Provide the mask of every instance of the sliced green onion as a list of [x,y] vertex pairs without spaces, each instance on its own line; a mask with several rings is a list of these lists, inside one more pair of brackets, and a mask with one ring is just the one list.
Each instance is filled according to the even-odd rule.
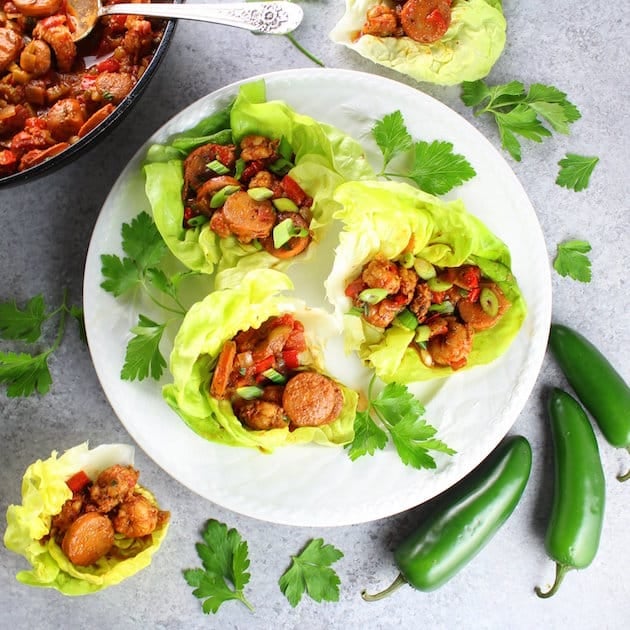
[[360,317],[364,315],[364,310],[358,307],[353,307],[346,313],[349,315],[355,316],[359,316]]
[[273,191],[266,187],[252,187],[247,190],[248,195],[256,201],[261,201],[269,199],[274,195]]
[[427,280],[427,284],[432,291],[437,292],[442,292],[450,289],[453,285],[452,283],[444,280],[440,280],[438,277],[434,277]]
[[187,223],[189,227],[197,227],[202,225],[209,221],[208,217],[204,215],[198,215],[188,219]]
[[273,368],[268,369],[263,371],[262,375],[276,384],[282,384],[286,382],[286,377],[282,374]]
[[274,199],[273,198],[272,203],[277,210],[283,212],[295,212],[299,211],[299,208],[291,199],[284,197],[280,198]]
[[415,258],[410,252],[404,253],[398,262],[402,265],[401,266],[408,269],[414,266]]
[[294,164],[290,161],[283,158],[280,158],[268,166],[271,172],[277,175],[285,175],[293,168]]
[[418,327],[418,322],[416,316],[409,310],[405,308],[396,316],[394,322],[399,325],[409,330],[414,330]]
[[494,317],[498,314],[499,308],[499,301],[496,293],[486,286],[480,291],[479,300],[482,309],[489,317]]
[[431,328],[427,325],[419,325],[416,329],[414,340],[416,343],[421,344],[425,342],[429,339],[431,334]]
[[215,209],[221,207],[225,202],[228,196],[229,196],[235,192],[241,190],[240,186],[232,185],[228,185],[219,190],[218,192],[213,195],[210,201],[210,208]]
[[273,242],[276,249],[280,248],[291,240],[291,238],[298,237],[303,237],[308,235],[308,230],[301,228],[297,228],[294,224],[291,218],[287,218],[273,228]]
[[388,294],[387,290],[383,288],[369,288],[359,292],[358,299],[369,304],[376,304],[383,300]]
[[244,386],[236,389],[236,394],[242,398],[246,400],[250,400],[258,398],[263,394],[263,389],[257,386]]
[[209,170],[211,170],[220,175],[226,174],[230,172],[230,169],[226,167],[223,163],[215,159],[208,163],[205,167]]
[[239,180],[240,180],[241,177],[246,166],[245,162],[242,158],[238,158],[236,161],[235,166],[235,170],[234,177]]
[[422,258],[416,258],[414,261],[413,266],[416,272],[421,279],[428,280],[436,276],[436,272],[435,268],[431,263],[426,260]]
[[428,310],[432,312],[443,314],[452,314],[454,311],[454,305],[449,301],[445,301],[439,304],[432,304]]

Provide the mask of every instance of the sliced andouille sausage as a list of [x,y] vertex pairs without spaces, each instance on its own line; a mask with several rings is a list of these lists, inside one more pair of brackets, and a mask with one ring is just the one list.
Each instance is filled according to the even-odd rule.
[[13,3],[20,13],[25,16],[39,18],[51,16],[58,12],[62,4],[63,0],[13,0]]
[[432,43],[439,40],[447,31],[451,20],[451,0],[407,0],[402,9],[400,15],[401,25],[406,35],[412,39],[421,43]]
[[[266,251],[276,257],[282,259],[292,258],[305,250],[308,246],[311,240],[311,236],[309,232],[306,236],[298,236],[292,237],[289,241],[279,248],[275,248],[272,235],[261,240],[261,243]],[[305,219],[300,214],[293,212],[279,212],[277,222],[279,223],[288,218],[292,220],[294,226],[299,229],[301,228],[308,231],[309,225]]]
[[90,116],[80,128],[77,135],[81,138],[89,133],[99,125],[115,110],[115,106],[110,103],[100,108]]
[[84,108],[78,100],[74,98],[65,98],[54,103],[48,112],[46,119],[49,131],[55,140],[60,141],[67,141],[77,135],[86,120],[86,114]]
[[23,46],[23,38],[10,28],[0,27],[0,71],[4,70],[12,63],[17,60],[20,52]]
[[88,566],[93,564],[110,551],[114,542],[114,529],[112,523],[108,517],[98,512],[87,512],[75,519],[66,532],[62,541],[62,549],[64,553],[73,564],[80,566]]
[[216,398],[221,399],[225,397],[230,375],[233,367],[236,354],[236,343],[231,340],[227,340],[224,344],[219,356],[211,384],[210,391],[211,395]]
[[264,238],[270,235],[275,223],[276,215],[272,203],[267,200],[258,201],[254,199],[245,191],[237,191],[228,197],[222,209],[223,216],[232,233],[243,243],[248,243],[257,238]]
[[334,421],[338,416],[343,404],[343,395],[339,387],[329,378],[316,372],[300,372],[287,382],[283,395],[283,408],[293,427],[311,426],[319,426]]

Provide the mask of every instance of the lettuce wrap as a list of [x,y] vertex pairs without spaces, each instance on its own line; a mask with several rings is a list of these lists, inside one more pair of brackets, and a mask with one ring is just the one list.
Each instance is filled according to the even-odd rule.
[[452,375],[451,367],[426,367],[417,351],[409,347],[415,332],[402,327],[376,328],[366,323],[362,317],[350,314],[351,302],[345,294],[346,285],[359,275],[364,265],[379,253],[389,260],[397,259],[404,251],[424,259],[437,267],[458,267],[464,264],[478,265],[483,275],[498,284],[511,305],[495,326],[489,330],[475,332],[471,351],[465,369],[491,362],[505,352],[520,329],[526,314],[526,305],[510,268],[511,261],[508,247],[478,219],[466,211],[461,200],[446,202],[404,183],[388,182],[351,182],[339,186],[334,197],[343,207],[334,215],[344,223],[331,273],[326,281],[326,295],[343,321],[346,352],[357,351],[360,357],[383,381],[407,383]]
[[[37,461],[28,467],[22,480],[22,505],[9,505],[7,512],[7,528],[4,535],[4,543],[7,548],[25,557],[32,566],[31,570],[20,571],[16,577],[19,582],[32,586],[53,588],[66,595],[86,595],[118,583],[136,573],[150,564],[153,554],[157,551],[165,537],[168,529],[168,521],[147,537],[131,539],[119,534],[115,535],[114,552],[103,557],[95,564],[85,567],[72,564],[52,537],[47,539],[51,526],[52,517],[60,512],[63,504],[74,495],[65,482],[79,471],[84,471],[93,481],[106,468],[114,464],[133,465],[134,447],[119,444],[103,445],[90,450],[86,442],[66,451],[60,457],[55,450],[48,459]],[[135,490],[157,506],[156,499],[145,489],[137,485]]]
[[501,0],[453,0],[450,26],[442,38],[433,43],[424,44],[407,37],[378,37],[371,35],[358,36],[365,22],[368,10],[380,4],[394,5],[380,0],[346,0],[346,11],[330,34],[332,40],[346,46],[374,62],[409,76],[416,80],[443,85],[453,85],[466,81],[473,81],[486,76],[503,51],[506,39],[506,22],[502,11]]
[[166,401],[195,432],[206,439],[228,445],[257,448],[265,452],[271,452],[278,446],[310,442],[332,446],[344,444],[352,440],[354,420],[358,396],[356,392],[338,383],[343,395],[344,403],[338,419],[328,424],[316,427],[280,428],[265,430],[252,430],[242,425],[234,413],[230,400],[219,400],[210,395],[212,371],[223,345],[240,331],[258,327],[270,317],[286,313],[290,313],[304,324],[307,343],[313,360],[312,367],[324,375],[321,341],[339,333],[333,317],[320,310],[308,308],[299,300],[281,294],[293,288],[291,281],[286,274],[270,269],[246,273],[238,287],[215,291],[190,308],[176,336],[170,359],[170,369],[174,382],[163,387],[163,395]]
[[[208,223],[187,229],[183,228],[184,206],[182,199],[183,178],[183,160],[192,149],[209,142],[221,144],[238,143],[247,135],[255,134],[288,142],[295,155],[294,165],[289,174],[313,200],[310,230],[315,243],[321,238],[322,230],[330,223],[335,207],[331,194],[342,181],[368,178],[374,175],[359,143],[333,127],[296,112],[282,101],[267,101],[264,81],[255,81],[241,86],[233,104],[203,121],[192,130],[171,140],[168,145],[156,145],[150,148],[144,168],[146,179],[145,190],[151,206],[154,220],[163,238],[174,255],[189,268],[209,274],[218,272],[217,286],[236,285],[242,272],[262,268],[285,268],[291,260],[280,260],[254,244],[243,245],[233,236],[221,238],[211,230]],[[301,257],[308,255],[309,248]]]

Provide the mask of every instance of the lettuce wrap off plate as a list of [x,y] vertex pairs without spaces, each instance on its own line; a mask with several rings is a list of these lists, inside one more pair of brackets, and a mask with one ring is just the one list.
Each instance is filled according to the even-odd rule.
[[356,392],[337,382],[343,401],[335,421],[319,426],[284,427],[264,430],[254,430],[244,425],[237,417],[230,399],[218,399],[211,394],[212,374],[225,343],[234,338],[239,332],[258,328],[271,317],[290,314],[304,325],[304,334],[309,353],[308,368],[325,375],[323,353],[325,341],[339,334],[335,319],[323,310],[306,307],[302,301],[282,294],[293,289],[292,281],[283,273],[269,268],[245,274],[238,287],[214,291],[188,311],[176,336],[170,359],[170,369],[174,382],[163,387],[163,397],[193,431],[208,440],[228,445],[256,448],[265,452],[271,452],[278,446],[311,442],[331,446],[342,445],[352,440],[354,420],[358,397]]
[[422,43],[407,37],[379,37],[367,34],[359,36],[366,21],[366,12],[379,5],[394,7],[393,3],[380,0],[346,0],[346,11],[330,34],[331,39],[357,52],[367,59],[411,77],[418,81],[446,85],[453,85],[466,81],[473,81],[486,76],[503,51],[506,39],[506,22],[502,11],[501,0],[453,0],[450,24],[445,34],[434,43]]
[[[241,274],[251,269],[270,268],[286,268],[291,259],[282,260],[265,251],[255,242],[243,245],[233,235],[221,238],[210,227],[208,222],[200,226],[184,228],[184,204],[182,197],[184,182],[183,166],[185,157],[196,147],[209,142],[237,145],[245,136],[258,135],[288,143],[294,155],[293,165],[288,174],[313,200],[309,230],[315,244],[321,238],[322,232],[331,221],[335,206],[331,196],[337,185],[347,180],[357,180],[373,176],[373,172],[364,156],[362,147],[352,138],[331,126],[295,112],[285,102],[267,101],[264,81],[256,81],[241,86],[233,103],[224,110],[213,114],[190,130],[171,139],[167,145],[155,145],[148,150],[148,162],[144,168],[146,179],[145,191],[151,205],[154,220],[163,238],[174,255],[189,268],[209,274],[217,273],[216,286],[236,285]],[[300,258],[308,256],[312,243]]]
[[[128,538],[116,533],[112,551],[90,566],[73,565],[52,536],[48,537],[51,527],[52,517],[59,514],[65,502],[74,495],[66,482],[81,470],[93,481],[100,472],[112,465],[133,465],[134,448],[128,445],[116,444],[102,445],[90,450],[86,442],[66,451],[60,456],[54,451],[47,460],[38,460],[27,468],[22,481],[22,505],[9,505],[7,512],[7,528],[4,535],[4,544],[8,549],[25,557],[32,566],[31,570],[20,571],[16,577],[21,583],[32,586],[53,588],[66,595],[86,595],[118,583],[148,566],[165,538],[168,528],[168,521],[163,523],[149,535],[141,538]],[[157,507],[157,503],[152,494],[140,486],[136,486],[135,491]]]
[[475,332],[465,369],[491,362],[505,352],[518,332],[526,315],[526,306],[516,281],[510,270],[510,254],[507,246],[478,219],[466,211],[462,201],[446,202],[404,183],[386,182],[351,182],[339,186],[334,197],[343,207],[334,215],[344,223],[331,273],[326,281],[326,295],[343,321],[345,347],[347,352],[356,351],[362,360],[384,381],[407,383],[448,376],[454,373],[451,367],[427,366],[411,343],[416,333],[402,326],[393,326],[383,329],[372,326],[351,312],[352,303],[346,294],[346,286],[360,274],[365,264],[379,254],[391,261],[407,252],[428,262],[438,268],[453,268],[468,264],[478,266],[484,277],[496,283],[511,304],[493,328]]

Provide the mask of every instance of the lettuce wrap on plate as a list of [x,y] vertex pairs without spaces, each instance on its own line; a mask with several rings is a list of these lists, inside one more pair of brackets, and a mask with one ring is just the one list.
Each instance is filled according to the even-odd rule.
[[252,269],[286,267],[296,255],[308,256],[311,241],[321,240],[322,232],[331,221],[335,206],[331,196],[337,185],[347,180],[355,180],[373,176],[359,143],[337,129],[294,111],[283,101],[267,101],[264,81],[255,81],[241,86],[233,104],[200,122],[194,129],[173,138],[165,145],[154,145],[149,150],[145,167],[146,183],[145,188],[157,227],[171,251],[189,268],[210,274],[218,272],[217,286],[235,285],[242,273]]
[[254,447],[268,453],[283,445],[311,442],[331,446],[342,445],[352,440],[354,419],[358,396],[356,392],[335,381],[323,371],[323,348],[326,340],[339,333],[334,318],[323,311],[306,307],[302,301],[282,294],[294,287],[286,274],[269,269],[246,273],[238,287],[215,291],[189,310],[176,336],[169,363],[174,382],[163,387],[163,395],[167,402],[196,433],[208,440],[232,446]]
[[346,352],[357,351],[360,357],[382,380],[406,383],[447,376],[456,371],[491,362],[505,352],[518,332],[526,315],[526,306],[510,267],[510,254],[506,245],[478,219],[466,211],[462,201],[446,202],[404,183],[384,182],[350,182],[340,186],[334,196],[343,208],[335,214],[344,224],[331,273],[326,281],[326,294],[343,323]]
[[88,594],[118,583],[149,565],[153,555],[159,548],[168,530],[168,512],[160,511],[152,494],[137,484],[138,473],[133,468],[134,447],[120,444],[102,445],[91,450],[85,442],[66,451],[60,456],[54,451],[47,460],[38,460],[27,468],[22,481],[22,505],[9,505],[7,512],[7,528],[4,535],[4,543],[7,548],[25,557],[32,566],[31,570],[19,572],[16,577],[22,583],[32,586],[54,588],[66,595],[81,595]]
[[[393,2],[378,0],[346,0],[346,12],[329,35],[332,40],[344,45],[370,60],[421,81],[444,85],[453,85],[466,81],[473,81],[486,76],[503,51],[506,39],[506,24],[500,0],[431,0],[409,0],[397,6],[402,6],[402,14],[410,10],[418,12],[418,16],[410,15],[408,21],[412,28],[407,28],[412,37],[404,31],[400,21],[401,11],[397,11]],[[378,12],[372,18],[368,19],[368,12]],[[414,34],[421,40],[413,39]],[[437,13],[444,10],[444,15]]]

